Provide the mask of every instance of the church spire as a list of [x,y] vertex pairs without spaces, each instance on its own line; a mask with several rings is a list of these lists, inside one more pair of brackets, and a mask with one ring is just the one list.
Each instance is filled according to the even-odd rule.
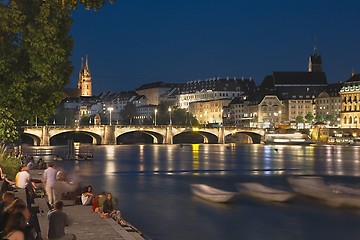
[[91,73],[89,69],[88,59],[88,55],[86,55],[85,62],[85,66],[84,63],[84,58],[81,59],[81,67],[79,75],[78,86],[79,91],[80,89],[80,95],[82,96],[91,97],[92,95],[92,80]]
[[314,40],[313,55],[316,56],[318,55],[317,43],[317,39],[315,34]]
[[81,61],[81,66],[80,71],[81,73],[84,68],[84,60],[82,56]]
[[318,53],[317,42],[316,35],[315,38],[313,50],[313,54],[309,56],[308,68],[308,72],[323,72],[322,67],[322,59],[320,55]]
[[86,53],[86,65],[85,66],[87,70],[89,70],[88,61],[88,55]]

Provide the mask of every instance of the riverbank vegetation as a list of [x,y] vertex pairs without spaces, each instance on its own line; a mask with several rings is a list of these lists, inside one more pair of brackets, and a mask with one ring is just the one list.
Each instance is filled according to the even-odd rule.
[[98,10],[108,2],[113,2],[113,0],[34,0],[30,1],[18,0],[0,1],[0,117],[0,140],[8,142],[16,142],[19,131],[21,125],[34,123],[39,119],[48,122],[49,116],[53,115],[60,101],[65,97],[64,88],[69,81],[73,69],[70,58],[73,47],[73,40],[69,33],[72,23],[72,11],[82,5],[88,10]]
[[2,143],[0,145],[0,166],[4,174],[5,172],[6,176],[6,177],[14,181],[15,179],[15,177],[22,163],[21,158],[16,156],[10,152],[6,145]]

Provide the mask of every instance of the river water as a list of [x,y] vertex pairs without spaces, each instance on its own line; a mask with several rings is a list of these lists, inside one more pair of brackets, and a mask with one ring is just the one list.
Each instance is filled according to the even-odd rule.
[[[289,175],[322,175],[326,181],[337,182],[360,186],[360,147],[334,146],[312,146],[224,145],[191,144],[187,145],[137,145],[93,146],[94,159],[87,161],[63,161],[59,163],[69,171],[77,168],[83,185],[93,185],[95,192],[105,191],[113,193],[118,199],[118,206],[126,220],[132,223],[154,240],[189,240],[202,239],[206,240],[233,239],[249,240],[266,239],[360,239],[360,209],[334,209],[305,198],[297,197],[293,202],[284,204],[265,203],[240,196],[235,202],[228,204],[219,204],[207,202],[192,196],[190,189],[190,183],[204,183],[227,190],[236,191],[235,184],[241,182],[255,181],[276,187],[291,190],[286,180]],[[43,157],[47,161],[51,157]]]

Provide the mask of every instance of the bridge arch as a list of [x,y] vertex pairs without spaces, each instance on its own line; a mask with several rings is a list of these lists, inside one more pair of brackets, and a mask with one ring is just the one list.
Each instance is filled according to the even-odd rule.
[[131,130],[127,131],[120,133],[115,136],[116,144],[118,143],[121,137],[125,137],[125,135],[139,133],[149,136],[152,138],[152,143],[156,144],[160,143],[164,143],[165,137],[161,134],[154,131],[146,130]]
[[28,133],[22,133],[22,135],[29,137],[33,140],[33,145],[36,146],[40,146],[41,138],[36,135]]
[[59,135],[71,133],[75,133],[84,134],[91,137],[92,139],[92,144],[95,145],[101,145],[102,139],[99,135],[88,131],[80,130],[70,130],[68,131],[62,131],[57,133],[50,136],[50,146],[52,141],[52,139],[59,136]]
[[257,144],[261,143],[262,137],[262,135],[258,133],[247,131],[235,131],[235,132],[225,135],[225,140],[226,142],[245,143],[250,143]]
[[[218,141],[218,136],[211,132],[204,131],[200,131],[184,130],[184,131],[174,134],[173,138],[173,142],[176,143],[203,143],[207,144],[208,143],[217,143]],[[203,139],[199,139],[198,136],[201,136],[202,138]],[[191,141],[190,141],[187,139],[191,139]],[[185,140],[185,136],[186,138],[187,140]]]

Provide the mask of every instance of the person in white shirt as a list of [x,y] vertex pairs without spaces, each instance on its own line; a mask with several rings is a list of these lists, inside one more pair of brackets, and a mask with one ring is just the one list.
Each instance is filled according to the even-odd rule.
[[18,172],[15,178],[15,183],[16,187],[24,189],[28,186],[31,182],[30,174],[28,172],[28,168],[26,165],[21,167],[20,172]]
[[45,170],[44,171],[42,182],[46,183],[45,184],[45,190],[48,197],[48,200],[51,207],[53,207],[56,200],[56,196],[55,191],[56,179],[57,171],[54,167],[53,169],[54,164],[51,162],[48,163],[48,168]]

